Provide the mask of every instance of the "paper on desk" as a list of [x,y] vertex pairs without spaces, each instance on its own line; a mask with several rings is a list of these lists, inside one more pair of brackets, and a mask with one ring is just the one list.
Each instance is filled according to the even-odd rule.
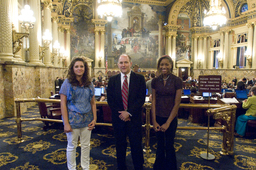
[[181,98],[190,98],[187,96],[181,96]]
[[221,101],[227,104],[232,103],[239,103],[239,101],[235,98],[224,98],[220,99]]

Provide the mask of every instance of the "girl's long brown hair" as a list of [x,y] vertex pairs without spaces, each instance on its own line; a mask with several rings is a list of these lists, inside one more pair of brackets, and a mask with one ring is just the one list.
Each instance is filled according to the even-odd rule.
[[76,75],[75,75],[73,67],[74,67],[75,63],[75,62],[80,61],[82,61],[84,65],[84,70],[85,70],[83,75],[81,79],[82,83],[85,87],[87,87],[91,84],[91,80],[89,74],[89,69],[88,65],[86,61],[86,58],[82,56],[78,56],[80,57],[74,57],[71,62],[69,66],[68,73],[67,77],[69,81],[72,86],[77,86],[79,85],[79,81],[76,79]]

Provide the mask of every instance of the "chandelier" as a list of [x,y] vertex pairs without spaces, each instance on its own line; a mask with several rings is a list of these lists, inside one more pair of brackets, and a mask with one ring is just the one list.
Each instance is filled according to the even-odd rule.
[[25,8],[21,10],[21,16],[20,14],[18,18],[21,22],[21,27],[25,28],[26,30],[27,32],[29,28],[33,28],[34,26],[35,21],[35,17],[32,15],[34,14],[32,10],[31,10],[29,5],[25,5],[24,7]]
[[214,30],[216,30],[218,26],[222,26],[222,25],[226,24],[227,20],[226,15],[225,17],[226,12],[223,6],[221,9],[221,0],[210,0],[210,10],[207,12],[206,10],[204,11],[205,17],[203,22],[205,26],[209,26]]
[[106,16],[108,21],[112,21],[113,17],[121,17],[122,13],[122,6],[121,4],[122,0],[98,0],[98,5],[97,12],[101,17]]

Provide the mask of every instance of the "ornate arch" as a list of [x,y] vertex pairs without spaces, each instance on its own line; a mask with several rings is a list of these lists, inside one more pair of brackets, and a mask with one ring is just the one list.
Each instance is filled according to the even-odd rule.
[[[190,0],[177,0],[173,5],[170,11],[168,18],[168,25],[176,25],[179,13],[182,7],[187,4]],[[225,0],[225,2],[223,2],[224,7],[225,7],[228,14],[226,14],[230,17],[228,18],[234,18],[235,16],[235,11],[233,5],[233,1],[231,0]]]

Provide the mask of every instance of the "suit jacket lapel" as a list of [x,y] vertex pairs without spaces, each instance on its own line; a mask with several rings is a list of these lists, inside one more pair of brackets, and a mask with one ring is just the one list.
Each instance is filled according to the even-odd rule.
[[121,99],[122,100],[121,86],[121,74],[118,74],[116,82],[117,84],[117,95],[120,96],[120,97],[119,101]]

